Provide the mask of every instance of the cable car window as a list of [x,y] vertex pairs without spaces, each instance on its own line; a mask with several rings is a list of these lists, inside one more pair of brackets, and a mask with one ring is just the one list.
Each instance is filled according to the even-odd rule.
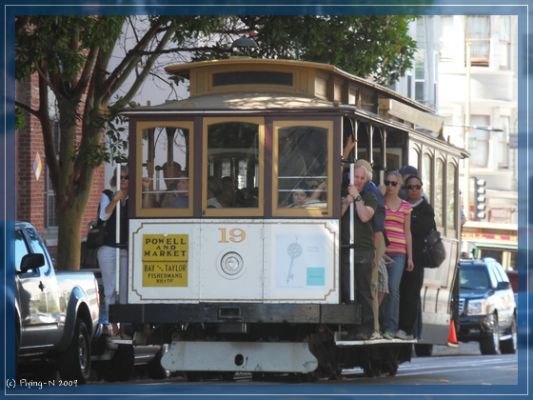
[[189,172],[190,145],[190,127],[185,127],[162,125],[142,130],[141,148],[142,168],[142,199],[141,204],[143,209],[164,209],[167,214],[178,213],[192,210],[191,191],[190,181],[192,177]]
[[237,71],[233,72],[213,73],[213,86],[219,86],[243,84],[255,84],[293,86],[293,74],[290,73],[267,71]]
[[418,170],[419,166],[419,161],[420,153],[419,146],[417,145],[413,145],[412,143],[412,147],[409,148],[409,160],[408,164],[417,168]]
[[448,230],[452,229],[457,230],[457,218],[455,212],[456,184],[455,186],[456,178],[456,167],[453,163],[448,163],[447,168],[447,181],[446,179],[447,187],[446,192],[448,197],[447,200],[447,214],[446,212],[447,226]]
[[422,175],[421,177],[423,181],[424,185],[424,192],[427,197],[428,201],[434,206],[436,205],[432,200],[432,184],[433,180],[432,179],[432,170],[433,170],[432,166],[433,162],[432,158],[427,152],[423,156],[423,162]]
[[438,159],[436,164],[435,183],[435,199],[434,203],[435,221],[437,226],[444,226],[443,213],[444,208],[443,201],[443,190],[445,186],[444,175],[444,162],[442,159]]
[[278,130],[277,141],[277,202],[278,208],[300,209],[327,209],[329,204],[328,193],[328,129],[319,126],[295,126],[283,127]]
[[226,122],[209,125],[207,137],[207,157],[208,161],[207,170],[207,208],[257,208],[259,195],[259,124],[244,122]]

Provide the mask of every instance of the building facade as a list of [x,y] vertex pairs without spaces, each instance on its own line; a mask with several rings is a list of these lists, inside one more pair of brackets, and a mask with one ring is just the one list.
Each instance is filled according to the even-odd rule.
[[518,54],[517,49],[518,21],[516,16],[506,15],[492,15],[474,16],[457,15],[421,17],[411,25],[411,34],[419,43],[413,69],[396,84],[395,89],[435,109],[445,120],[443,132],[445,139],[470,151],[470,157],[464,161],[460,169],[460,181],[465,219],[463,227],[463,251],[478,257],[492,256],[508,268],[516,268],[518,206],[517,177],[517,143],[518,119],[517,82]]

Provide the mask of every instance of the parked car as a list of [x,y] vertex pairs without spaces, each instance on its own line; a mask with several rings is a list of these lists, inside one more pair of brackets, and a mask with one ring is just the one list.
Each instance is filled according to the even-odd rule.
[[507,270],[506,272],[508,278],[509,278],[514,294],[515,298],[515,302],[518,304],[519,283],[518,281],[519,279],[519,275],[517,270]]
[[52,360],[57,368],[62,379],[75,380],[79,383],[84,383],[89,379],[91,371],[91,345],[98,329],[99,309],[99,291],[97,282],[93,273],[76,271],[71,272],[55,270],[47,247],[35,228],[30,223],[18,222],[15,225],[15,256],[13,268],[15,269],[15,298],[11,299],[15,308],[16,347],[17,367],[37,361],[45,361]]
[[[133,376],[146,372],[152,379],[164,379],[169,373],[161,367],[160,361],[163,351],[160,341],[154,342],[153,338],[159,335],[146,335],[142,338],[132,335],[131,327],[126,324],[121,324],[123,334],[119,337],[107,337],[101,334],[95,339],[92,350],[93,376],[96,380],[101,379],[112,382],[129,380]],[[88,249],[85,242],[81,242],[81,270],[93,273],[97,280],[99,286],[102,302],[103,300],[103,289],[101,273],[96,254],[98,249]],[[150,332],[153,328],[146,326],[144,333]],[[93,220],[92,224],[97,223]]]
[[460,276],[459,310],[458,339],[463,342],[478,341],[481,354],[515,353],[517,345],[516,306],[514,294],[508,277],[500,264],[492,258],[485,258],[476,260],[461,260],[459,264]]

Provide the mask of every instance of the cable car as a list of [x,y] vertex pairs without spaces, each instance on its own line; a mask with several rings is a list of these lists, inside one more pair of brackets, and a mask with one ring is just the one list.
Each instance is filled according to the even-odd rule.
[[353,341],[344,339],[344,333],[361,322],[360,306],[353,299],[353,280],[347,279],[352,263],[343,261],[354,239],[344,227],[341,216],[343,146],[351,135],[357,139],[353,159],[365,158],[373,165],[375,183],[382,183],[385,171],[407,165],[418,167],[447,249],[447,260],[438,268],[427,271],[421,295],[424,329],[419,344],[446,343],[451,315],[452,286],[460,247],[458,164],[468,153],[442,139],[442,120],[430,109],[383,86],[352,75],[330,65],[310,62],[237,57],[167,66],[165,71],[189,83],[190,98],[152,106],[129,108],[122,113],[129,118],[130,209],[129,214],[129,267],[121,277],[119,301],[110,308],[110,320],[133,324],[135,341],[166,344],[160,360],[164,369],[190,373],[293,373],[305,376],[337,376],[343,368],[362,367],[368,376],[386,372],[395,375],[398,364],[411,358],[412,342],[395,340]]

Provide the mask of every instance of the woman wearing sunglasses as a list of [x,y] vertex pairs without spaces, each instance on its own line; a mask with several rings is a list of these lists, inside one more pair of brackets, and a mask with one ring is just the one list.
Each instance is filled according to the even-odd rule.
[[402,339],[409,339],[405,332],[398,330],[400,300],[400,285],[404,268],[408,271],[412,271],[414,266],[412,256],[411,219],[411,205],[406,201],[399,197],[399,192],[402,185],[402,177],[398,171],[392,171],[387,173],[384,181],[385,187],[385,208],[386,212],[385,221],[385,233],[389,242],[386,249],[386,254],[391,261],[388,265],[389,291],[389,295],[384,299],[383,308],[383,337],[390,339],[396,337]]
[[[410,271],[406,270],[402,277],[400,288],[400,305],[399,328],[410,336],[414,336],[415,332],[415,326],[420,299],[420,292],[424,278],[424,268],[422,250],[425,238],[431,229],[435,228],[434,210],[423,195],[422,182],[418,176],[409,176],[405,182],[405,186],[407,199],[412,208],[411,217],[412,249],[414,269]],[[421,332],[419,331],[415,333],[419,336]]]

